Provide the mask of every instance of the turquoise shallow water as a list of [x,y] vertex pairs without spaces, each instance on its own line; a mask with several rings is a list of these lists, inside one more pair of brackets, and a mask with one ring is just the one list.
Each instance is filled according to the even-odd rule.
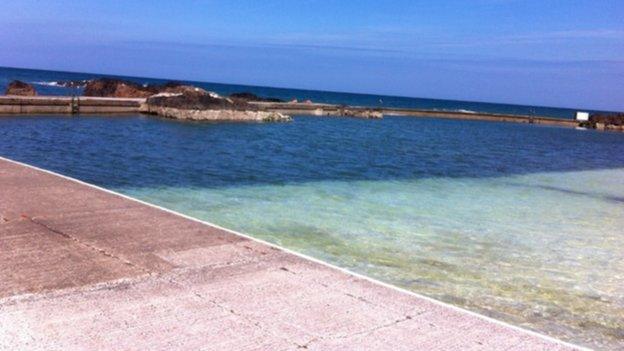
[[404,181],[312,182],[294,185],[243,186],[212,189],[190,187],[118,188],[120,192],[267,240],[402,287],[520,325],[591,345],[616,347],[622,343],[624,327],[624,237],[621,233],[624,226],[624,168],[614,170],[542,173],[527,175],[481,179],[463,178],[445,178]]
[[600,348],[624,349],[624,191],[624,134],[512,124],[392,117],[376,120],[295,116],[291,124],[224,124],[184,123],[135,115],[90,117],[42,116],[0,117],[0,154],[114,190],[287,247],[370,276],[454,304],[564,339]]

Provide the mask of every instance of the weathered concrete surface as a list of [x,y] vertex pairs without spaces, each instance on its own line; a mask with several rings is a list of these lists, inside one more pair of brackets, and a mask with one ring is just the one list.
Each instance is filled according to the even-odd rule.
[[574,347],[496,322],[370,281],[292,254],[271,246],[64,178],[0,159],[0,350],[85,350],[112,349],[135,350],[156,349],[179,350],[501,350],[570,350]]
[[0,114],[35,114],[39,113],[43,114],[80,113],[140,113],[144,107],[145,99],[121,98],[78,97],[74,98],[67,96],[31,96],[27,97],[19,96],[0,96]]
[[221,121],[244,122],[285,122],[293,120],[290,116],[276,112],[245,110],[226,109],[212,110],[196,110],[172,108],[168,107],[152,106],[148,106],[148,112],[154,114],[164,117],[180,120],[203,121]]
[[402,116],[464,120],[474,120],[496,122],[505,122],[535,124],[568,127],[576,127],[580,124],[577,121],[564,119],[539,116],[515,115],[495,114],[491,113],[431,110],[421,109],[393,108],[386,107],[375,109],[369,107],[347,106],[313,103],[283,103],[261,102],[249,102],[267,111],[275,111],[288,114],[305,114],[321,116],[352,116],[368,118],[380,118],[385,115],[392,116]]

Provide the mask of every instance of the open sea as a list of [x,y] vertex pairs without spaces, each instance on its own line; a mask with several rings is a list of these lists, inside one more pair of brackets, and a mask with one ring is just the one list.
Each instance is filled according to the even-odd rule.
[[[448,100],[361,94],[278,88],[213,83],[193,81],[177,81],[190,84],[223,95],[227,95],[238,92],[250,92],[262,97],[278,98],[287,101],[294,99],[301,101],[309,99],[319,103],[342,104],[354,106],[381,107],[410,108],[451,111],[497,113],[504,114],[529,115],[568,119],[573,119],[577,111],[596,112],[607,112],[580,108],[576,109],[490,103]],[[59,82],[73,80],[85,80],[103,77],[115,78],[127,80],[142,84],[163,84],[170,80],[83,73],[77,73],[37,70],[0,67],[0,95],[6,90],[6,86],[13,80],[19,80],[33,84],[40,95],[78,95],[82,94],[82,89],[66,88],[58,85]]]
[[[260,238],[407,289],[564,340],[601,349],[624,349],[624,134],[521,124],[400,117],[369,120],[329,117],[294,116],[294,122],[272,124],[183,122],[136,115],[106,116],[0,116],[0,155],[45,168]],[[532,109],[538,114],[570,119],[574,111],[565,109],[318,92],[202,83],[203,87],[222,94],[247,90],[266,97],[312,99],[316,101],[366,105],[379,100],[397,106],[527,114]],[[88,78],[92,75],[8,69],[0,69],[0,89],[10,78],[42,83],[36,87],[47,94],[70,93],[69,89],[54,87],[52,81]],[[142,83],[155,81],[135,78]]]

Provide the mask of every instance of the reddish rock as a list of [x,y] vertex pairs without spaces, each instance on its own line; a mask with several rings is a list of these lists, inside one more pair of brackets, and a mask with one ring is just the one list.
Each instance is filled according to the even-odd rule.
[[591,115],[588,121],[580,123],[580,126],[590,128],[601,130],[624,131],[624,113],[616,113],[612,114],[595,114]]
[[30,96],[36,96],[37,92],[33,86],[27,83],[18,80],[14,80],[9,84],[5,93],[7,95]]
[[169,82],[163,85],[140,85],[133,82],[121,80],[105,78],[92,80],[87,82],[84,92],[84,96],[105,97],[132,98],[146,98],[161,93],[180,94],[200,96],[209,95],[209,92],[200,88],[176,82]]
[[158,93],[156,88],[148,86],[142,86],[136,83],[132,82],[114,79],[103,78],[89,81],[86,85],[84,92],[84,96],[101,97],[135,98],[145,98]]
[[613,114],[594,114],[590,116],[589,121],[591,123],[603,123],[606,125],[612,125],[619,126],[624,125],[624,113],[615,113]]

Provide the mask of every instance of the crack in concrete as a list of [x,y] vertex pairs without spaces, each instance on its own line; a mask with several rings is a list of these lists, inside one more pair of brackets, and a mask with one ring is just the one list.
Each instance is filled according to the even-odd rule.
[[61,231],[53,228],[45,224],[38,221],[34,218],[28,217],[23,215],[22,217],[32,222],[33,223],[43,227],[52,232],[61,236],[78,244],[79,245],[87,248],[105,256],[119,261],[124,264],[140,270],[145,273],[150,275],[155,273],[130,261],[125,259],[105,250],[106,249],[99,248],[93,245],[82,242],[81,240],[71,235]]
[[134,277],[126,277],[109,281],[99,282],[80,286],[61,289],[51,289],[38,292],[7,296],[0,299],[0,309],[3,306],[9,306],[25,302],[34,302],[46,299],[58,299],[77,294],[87,294],[104,290],[110,290],[124,288],[126,289],[131,286],[143,282],[155,275],[147,274]]
[[[322,281],[314,279],[313,278],[313,282],[320,285],[325,288],[329,289],[329,290],[343,294],[348,297],[351,298],[358,300],[367,304],[378,307],[379,305],[376,304],[361,296],[357,296],[353,294],[346,292],[341,289],[338,289],[330,286]],[[299,272],[294,271],[283,266],[278,269],[290,273],[294,275],[300,276]]]
[[349,297],[374,306],[378,306],[375,304],[363,297],[354,295],[350,293],[341,291],[342,290],[336,290],[343,293],[344,294]]
[[363,331],[353,333],[334,336],[325,337],[321,336],[313,338],[302,345],[297,346],[300,349],[307,349],[314,343],[322,341],[339,340],[361,336],[367,336],[379,330],[395,326],[401,323],[408,321],[421,314],[425,313],[424,311],[413,316],[411,315],[407,315],[404,317],[394,321],[385,324],[379,325]]
[[[282,336],[277,334],[263,326],[261,322],[253,319],[243,314],[237,312],[233,309],[229,307],[218,302],[214,299],[210,299],[205,297],[198,292],[194,292],[195,296],[210,303],[219,308],[239,318],[240,318],[256,327],[262,331],[268,334],[287,342],[292,344],[298,348],[300,345]],[[180,285],[177,281],[173,283]]]
[[[280,339],[295,346],[299,347],[300,345],[288,339],[283,336],[277,334],[263,326],[261,322],[243,314],[237,312],[233,309],[223,304],[219,303],[216,299],[212,299],[204,296],[199,292],[193,290],[193,295],[200,299],[200,300],[205,301],[222,310],[234,316],[239,318],[248,323],[256,327],[265,333],[272,336]],[[167,280],[170,284],[174,284],[178,286],[183,289],[189,288],[188,287],[175,279],[180,276],[178,275],[170,275]],[[194,271],[194,269],[189,269],[189,271]]]

